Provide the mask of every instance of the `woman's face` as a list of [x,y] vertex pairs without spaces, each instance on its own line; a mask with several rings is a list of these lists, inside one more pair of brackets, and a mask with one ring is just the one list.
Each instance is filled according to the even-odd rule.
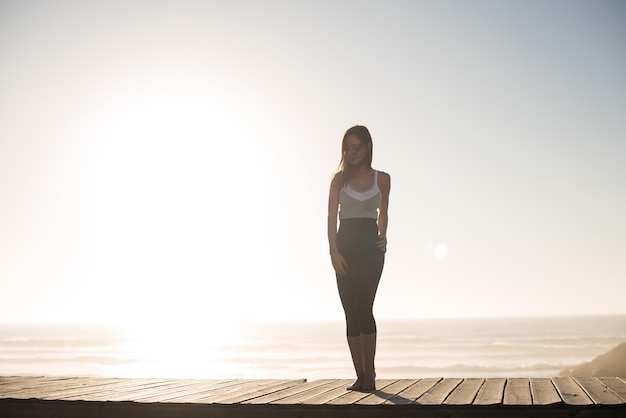
[[368,150],[368,146],[360,141],[355,135],[349,135],[346,139],[345,145],[347,146],[344,152],[346,160],[350,165],[357,166],[361,164],[365,159],[367,155]]

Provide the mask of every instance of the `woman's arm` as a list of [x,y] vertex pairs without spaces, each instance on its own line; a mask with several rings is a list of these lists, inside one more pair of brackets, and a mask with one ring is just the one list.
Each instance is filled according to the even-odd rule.
[[337,219],[339,203],[340,179],[337,175],[332,180],[329,194],[328,211],[328,237],[330,254],[333,267],[338,275],[343,276],[346,274],[347,264],[337,247]]
[[383,172],[379,172],[378,179],[382,197],[378,217],[378,229],[379,235],[378,246],[381,251],[386,251],[387,240],[386,236],[388,224],[388,212],[390,188],[391,188],[390,179],[390,174]]

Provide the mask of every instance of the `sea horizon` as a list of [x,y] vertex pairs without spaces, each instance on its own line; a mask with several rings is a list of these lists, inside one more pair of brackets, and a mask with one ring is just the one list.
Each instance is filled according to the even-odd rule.
[[[214,379],[225,378],[253,379],[276,378],[352,378],[353,374],[342,320],[301,320],[239,324],[229,329],[223,326],[217,334],[203,329],[177,328],[176,323],[164,327],[154,326],[148,330],[122,326],[81,324],[0,324],[0,375],[47,375],[113,377],[146,377]],[[565,369],[589,361],[626,340],[626,315],[561,316],[465,318],[378,319],[377,376],[381,378],[469,377],[554,377]]]

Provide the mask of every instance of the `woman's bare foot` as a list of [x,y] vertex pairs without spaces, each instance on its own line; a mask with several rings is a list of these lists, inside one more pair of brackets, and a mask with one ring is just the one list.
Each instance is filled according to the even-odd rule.
[[347,387],[347,390],[357,391],[361,390],[363,383],[363,382],[361,377],[358,377],[354,383],[351,386]]

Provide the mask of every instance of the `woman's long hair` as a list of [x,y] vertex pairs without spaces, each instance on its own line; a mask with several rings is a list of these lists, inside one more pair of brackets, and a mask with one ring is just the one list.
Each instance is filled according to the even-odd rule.
[[338,167],[333,177],[334,179],[338,176],[344,186],[347,185],[352,178],[357,167],[350,165],[346,159],[346,155],[349,150],[347,142],[347,138],[352,135],[356,137],[361,142],[362,146],[368,146],[368,151],[364,163],[367,167],[371,167],[373,155],[373,146],[371,134],[365,126],[357,125],[348,129],[344,134],[342,142],[341,155],[341,159]]

